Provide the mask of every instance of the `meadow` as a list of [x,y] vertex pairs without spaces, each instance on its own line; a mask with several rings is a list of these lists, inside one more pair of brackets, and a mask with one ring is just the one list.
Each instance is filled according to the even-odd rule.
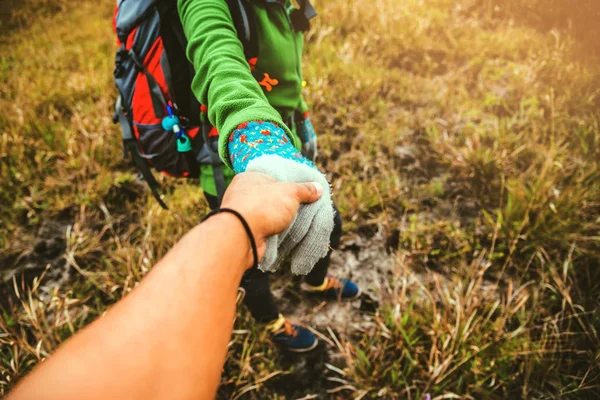
[[[283,354],[240,306],[218,397],[236,399],[424,399],[428,394],[433,399],[600,399],[600,47],[600,6],[591,0],[581,0],[575,8],[569,1],[513,0],[314,0],[319,15],[307,36],[304,60],[305,94],[319,138],[319,165],[329,176],[344,223],[344,237],[334,265],[361,283],[368,294],[359,302],[344,305],[312,303],[297,309],[297,279],[283,272],[275,276],[276,293],[294,317],[312,326],[323,344],[311,356],[292,356]],[[112,78],[115,42],[111,29],[113,1],[24,0],[4,2],[0,22],[0,392],[1,396],[64,341],[130,292],[167,250],[208,211],[197,181],[161,178],[170,211],[161,210],[122,153],[119,127],[111,122],[116,94]]]

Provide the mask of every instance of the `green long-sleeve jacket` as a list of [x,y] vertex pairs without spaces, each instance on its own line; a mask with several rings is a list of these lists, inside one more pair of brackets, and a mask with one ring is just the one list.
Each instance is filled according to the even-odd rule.
[[[290,0],[251,0],[256,14],[256,28],[259,45],[259,58],[252,72],[244,55],[242,44],[238,39],[228,7],[224,0],[178,0],[178,8],[188,43],[187,54],[197,72],[192,84],[192,89],[200,103],[207,106],[209,122],[219,130],[219,154],[226,165],[230,167],[227,152],[227,137],[239,124],[249,121],[263,120],[277,123],[284,127],[298,149],[300,145],[298,137],[282,123],[296,110],[307,111],[301,95],[302,84],[301,61],[303,45],[303,34],[293,29],[289,15],[294,7]],[[211,167],[203,166],[201,172],[201,185],[207,193],[215,195],[216,191]],[[224,167],[226,178],[232,179],[233,171]]]

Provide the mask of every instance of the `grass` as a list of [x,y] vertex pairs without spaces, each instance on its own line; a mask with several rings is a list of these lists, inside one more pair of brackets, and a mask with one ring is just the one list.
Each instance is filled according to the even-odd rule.
[[[305,61],[306,94],[320,139],[320,164],[331,176],[336,200],[343,215],[346,239],[361,236],[374,239],[380,231],[394,261],[393,271],[376,291],[380,302],[374,313],[347,315],[362,327],[347,334],[342,329],[318,327],[328,341],[328,372],[309,375],[302,390],[287,388],[298,374],[244,311],[240,310],[219,395],[223,398],[295,398],[311,394],[334,398],[413,398],[479,398],[585,399],[600,398],[599,282],[600,242],[599,93],[600,69],[589,25],[599,10],[591,1],[576,9],[563,0],[541,8],[538,1],[377,0],[370,2],[315,1],[320,14],[307,38]],[[9,390],[15,382],[66,339],[129,292],[184,231],[196,223],[207,207],[195,183],[163,179],[172,212],[161,211],[121,155],[119,131],[110,121],[114,94],[111,71],[114,43],[110,30],[111,4],[32,0],[14,6],[1,27],[10,27],[0,44],[0,202],[1,272],[30,261],[41,265],[3,284],[13,295],[3,303],[0,321],[0,394]],[[36,242],[50,232],[64,239],[64,251],[46,267],[43,257],[34,258]],[[48,276],[65,262],[71,275],[59,285],[51,285]]]

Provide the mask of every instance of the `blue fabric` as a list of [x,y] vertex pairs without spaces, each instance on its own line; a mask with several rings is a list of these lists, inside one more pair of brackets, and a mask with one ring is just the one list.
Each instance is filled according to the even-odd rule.
[[303,120],[300,126],[300,130],[298,133],[303,144],[307,143],[311,143],[315,141],[316,137],[316,133],[312,124],[310,117],[306,116]]
[[282,128],[276,124],[271,122],[254,121],[239,125],[235,131],[230,135],[228,143],[229,156],[233,169],[236,173],[241,173],[245,171],[250,161],[264,155],[275,155],[304,164],[316,169],[313,163],[305,158],[295,147]]

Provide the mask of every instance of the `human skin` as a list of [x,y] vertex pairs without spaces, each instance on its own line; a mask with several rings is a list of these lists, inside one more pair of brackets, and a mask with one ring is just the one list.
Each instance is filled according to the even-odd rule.
[[[110,309],[107,313],[70,339],[20,383],[9,396],[9,400],[36,399],[213,399],[216,393],[234,320],[237,288],[244,272],[254,261],[248,236],[240,221],[232,214],[221,212],[189,231],[157,264],[136,289]],[[278,182],[264,174],[248,172],[236,176],[225,194],[222,207],[237,210],[248,223],[256,240],[259,259],[264,255],[266,238],[281,232],[291,224],[301,204],[317,201],[323,191],[321,185],[309,183],[298,184]]]

